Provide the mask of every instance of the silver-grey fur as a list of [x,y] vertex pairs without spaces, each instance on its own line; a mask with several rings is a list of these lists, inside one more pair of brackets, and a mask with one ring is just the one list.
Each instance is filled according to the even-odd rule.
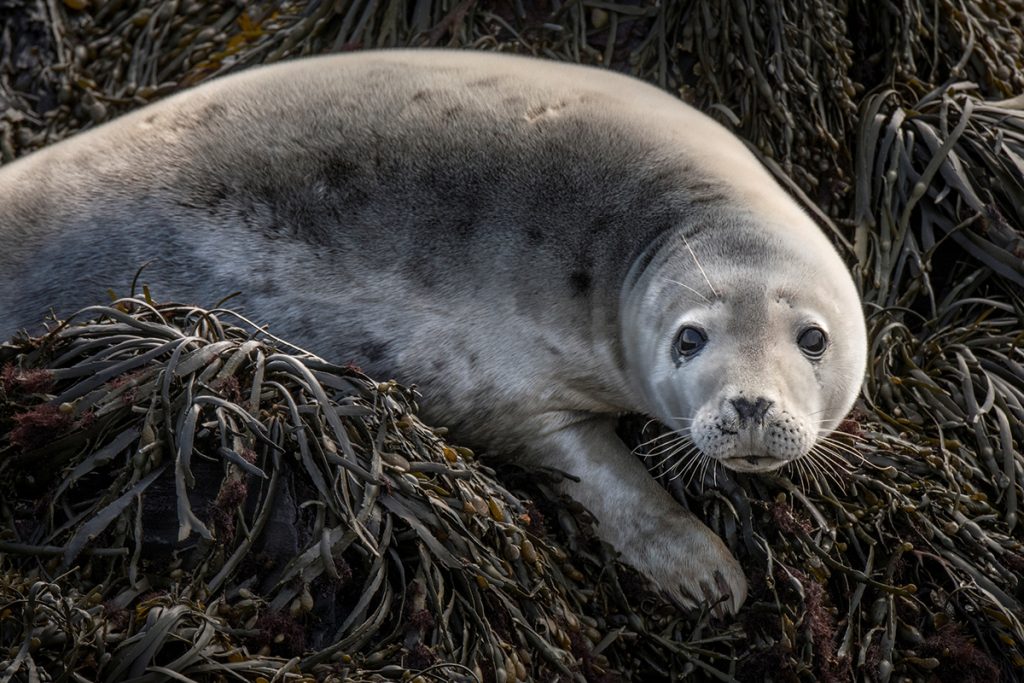
[[[101,299],[108,287],[124,293],[138,266],[152,260],[142,276],[157,297],[210,305],[236,289],[244,293],[233,305],[271,326],[271,331],[337,362],[352,361],[372,374],[420,385],[426,419],[446,425],[465,443],[563,469],[581,478],[566,490],[595,513],[601,535],[665,589],[686,602],[728,594],[727,607],[737,609],[747,592],[743,572],[724,544],[657,485],[614,433],[615,416],[628,411],[652,415],[694,441],[704,454],[737,469],[770,469],[803,455],[847,413],[859,388],[865,361],[864,324],[855,287],[830,243],[738,140],[717,124],[656,88],[605,70],[480,53],[392,51],[325,57],[260,68],[198,87],[0,168],[0,335],[37,322],[52,305],[63,315]],[[672,354],[677,329],[696,324],[707,334],[707,346],[691,359]],[[824,329],[830,344],[821,361],[805,358],[795,341],[808,324]],[[743,420],[734,407],[740,394],[772,403],[758,420]]]

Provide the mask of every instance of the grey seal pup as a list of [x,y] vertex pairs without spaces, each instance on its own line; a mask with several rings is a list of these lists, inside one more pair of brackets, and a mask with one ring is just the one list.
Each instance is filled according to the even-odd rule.
[[629,411],[655,417],[680,435],[680,457],[707,457],[738,471],[770,471],[804,456],[847,414],[861,385],[866,353],[865,327],[856,287],[831,243],[736,137],[666,92],[629,77],[594,68],[484,53],[415,50],[369,52],[309,59],[254,69],[183,92],[0,168],[0,334],[38,322],[52,305],[62,315],[98,301],[109,287],[124,293],[138,267],[157,297],[210,305],[237,289],[236,307],[271,326],[271,331],[338,362],[352,361],[373,375],[419,385],[425,419],[451,428],[458,441],[573,474],[564,489],[596,516],[598,532],[630,563],[684,603],[721,599],[733,611],[745,600],[746,581],[740,565],[717,536],[672,500],[615,434],[616,417]]

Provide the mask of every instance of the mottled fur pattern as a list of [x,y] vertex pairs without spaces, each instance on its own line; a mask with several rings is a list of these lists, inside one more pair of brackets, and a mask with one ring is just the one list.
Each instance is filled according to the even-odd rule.
[[[850,407],[865,365],[863,321],[852,282],[830,244],[735,137],[666,93],[624,76],[585,67],[479,53],[390,51],[317,58],[257,69],[185,92],[0,169],[0,334],[38,322],[51,305],[64,315],[100,299],[108,287],[123,293],[140,265],[150,261],[142,277],[157,297],[209,305],[239,289],[234,305],[282,336],[326,357],[422,387],[424,415],[466,443],[563,469],[581,478],[566,489],[595,513],[601,534],[668,591],[687,602],[729,594],[728,607],[738,609],[747,589],[741,568],[718,538],[670,499],[614,434],[614,416],[628,411],[649,414],[686,434],[701,409],[706,412],[704,444],[715,443],[714,425],[735,425],[728,399],[740,390],[773,397],[777,417],[804,421],[804,442],[830,431]],[[710,330],[706,351],[682,364],[670,354],[676,331],[688,319]],[[828,357],[815,365],[800,356],[793,340],[808,320],[824,326],[832,339]],[[764,437],[748,429],[737,455]]]

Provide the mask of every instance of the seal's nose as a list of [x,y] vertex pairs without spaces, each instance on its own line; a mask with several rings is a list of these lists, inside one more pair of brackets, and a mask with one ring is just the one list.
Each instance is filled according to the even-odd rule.
[[738,398],[730,400],[741,422],[744,423],[749,420],[757,422],[762,422],[768,410],[774,403],[764,398],[759,398],[754,402],[744,398]]

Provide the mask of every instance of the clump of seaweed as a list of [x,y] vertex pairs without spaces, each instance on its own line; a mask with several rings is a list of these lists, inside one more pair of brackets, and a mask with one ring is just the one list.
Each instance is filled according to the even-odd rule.
[[858,160],[855,217],[855,250],[863,272],[865,299],[885,307],[923,306],[926,317],[938,315],[941,296],[961,296],[972,286],[954,276],[973,281],[984,274],[952,267],[966,253],[988,273],[995,274],[1016,287],[1024,287],[1024,232],[1018,227],[1024,223],[1024,186],[1021,161],[1024,157],[1024,99],[988,102],[978,100],[974,83],[960,82],[933,90],[911,106],[902,105],[894,90],[883,91],[866,98],[858,146],[865,151]]
[[[255,680],[269,669],[354,681],[418,671],[464,680],[533,680],[559,674],[580,680],[696,676],[755,681],[767,669],[817,680],[844,680],[850,672],[917,679],[968,654],[981,666],[1008,672],[1024,662],[1020,575],[1024,552],[1016,519],[1021,458],[1012,447],[1015,390],[984,357],[1015,353],[1016,338],[1003,332],[1020,321],[1005,310],[977,303],[951,309],[961,331],[984,329],[1003,342],[971,353],[968,345],[906,339],[899,345],[930,374],[905,367],[906,359],[878,353],[874,373],[896,392],[884,406],[870,406],[884,421],[861,420],[857,437],[832,442],[826,459],[783,476],[743,477],[712,467],[686,483],[665,476],[667,488],[718,531],[743,561],[753,586],[740,621],[722,622],[672,607],[594,538],[587,512],[553,493],[553,478],[507,476],[511,489],[498,485],[494,472],[417,420],[413,392],[305,354],[289,354],[233,325],[231,313],[129,299],[84,311],[82,324],[59,325],[44,336],[0,346],[0,361],[28,372],[44,369],[54,379],[47,392],[9,391],[0,428],[3,599],[0,612],[0,671],[78,672],[101,680],[174,671],[193,678],[230,670]],[[45,444],[12,439],[20,417],[45,407],[66,418],[67,425]],[[975,412],[955,412],[946,396],[970,390],[980,397]],[[914,436],[906,429],[928,418],[942,425],[940,442]]]
[[[246,672],[261,676],[273,656],[297,661],[276,667],[349,679],[368,671],[406,667],[456,675],[522,680],[578,670],[568,634],[581,639],[576,590],[566,583],[565,552],[554,558],[545,541],[527,530],[527,509],[463,448],[453,448],[416,419],[413,392],[307,355],[284,353],[228,323],[231,313],[126,300],[84,311],[85,324],[60,325],[45,335],[2,347],[3,362],[28,377],[44,368],[53,383],[44,394],[16,382],[7,393],[0,442],[3,592],[0,643],[0,672],[45,671],[111,680],[144,675],[156,681],[166,669],[187,676],[233,672],[232,657],[246,651]],[[28,424],[48,431],[50,439],[22,437]]]

